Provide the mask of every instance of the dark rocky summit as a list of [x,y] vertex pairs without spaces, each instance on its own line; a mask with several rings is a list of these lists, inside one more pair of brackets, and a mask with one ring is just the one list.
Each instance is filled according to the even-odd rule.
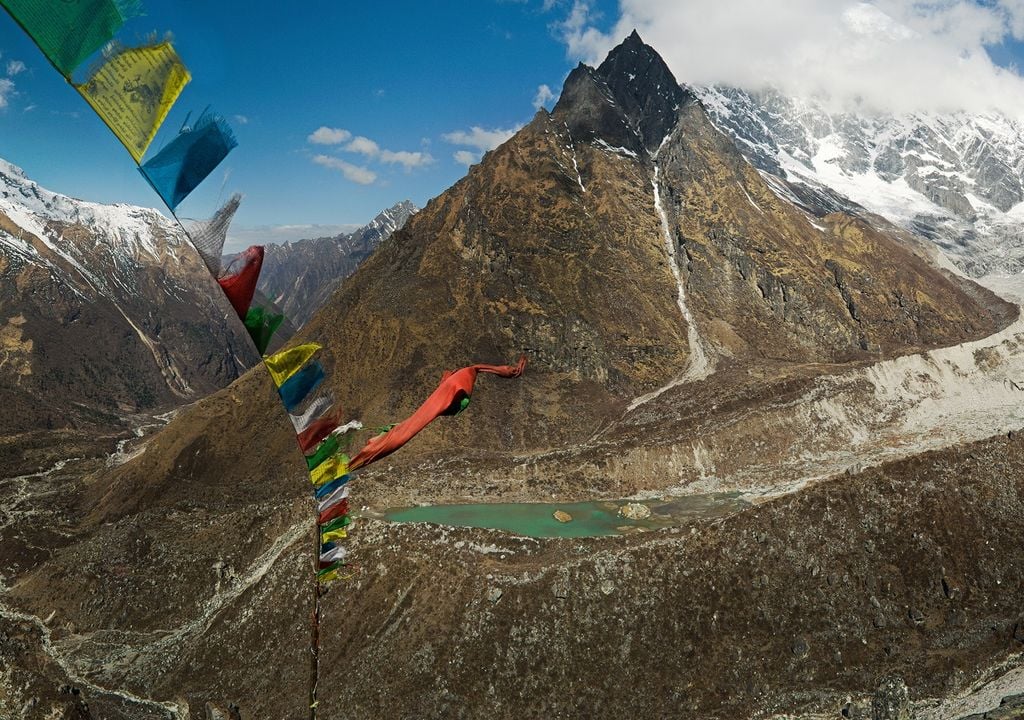
[[601,141],[613,147],[621,147],[636,152],[655,152],[678,121],[678,108],[693,95],[680,86],[663,60],[651,47],[645,44],[635,30],[622,44],[615,48],[596,70],[581,64],[569,75],[553,114],[565,120],[574,141]]

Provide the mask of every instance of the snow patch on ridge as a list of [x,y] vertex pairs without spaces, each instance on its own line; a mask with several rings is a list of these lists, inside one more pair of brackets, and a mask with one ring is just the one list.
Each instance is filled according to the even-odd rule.
[[18,225],[57,251],[60,238],[50,236],[45,227],[46,221],[87,227],[97,239],[97,244],[105,245],[112,254],[119,254],[134,258],[146,257],[157,261],[166,255],[176,256],[174,251],[182,245],[180,232],[173,222],[155,210],[123,204],[106,205],[75,199],[48,191],[27,178],[22,170],[8,162],[0,159],[0,212],[4,212]]
[[857,214],[860,206],[930,240],[949,252],[954,262],[975,278],[995,272],[1018,272],[1024,267],[1024,122],[994,114],[948,113],[910,113],[902,115],[836,113],[817,101],[785,96],[771,89],[751,92],[729,87],[696,87],[692,87],[717,129],[733,140],[751,163],[763,173],[820,191],[828,189],[849,199],[848,204],[836,198],[844,211]]

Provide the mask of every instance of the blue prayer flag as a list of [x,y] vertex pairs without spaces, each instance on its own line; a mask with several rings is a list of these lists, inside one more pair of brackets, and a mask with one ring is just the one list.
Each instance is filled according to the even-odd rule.
[[347,474],[319,488],[315,492],[315,498],[318,500],[328,496],[336,490],[348,483],[350,476]]
[[279,391],[282,401],[289,412],[293,412],[310,393],[314,391],[325,378],[324,369],[317,360],[303,367],[280,386]]
[[237,144],[234,134],[223,118],[211,113],[207,108],[192,127],[184,126],[176,137],[155,155],[140,167],[140,171],[172,211],[211,173]]

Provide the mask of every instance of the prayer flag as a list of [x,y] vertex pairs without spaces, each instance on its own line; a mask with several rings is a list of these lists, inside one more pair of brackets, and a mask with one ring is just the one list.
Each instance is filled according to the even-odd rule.
[[335,455],[313,469],[310,473],[311,480],[313,485],[318,487],[342,477],[348,472],[348,458],[344,455]]
[[211,219],[203,221],[186,219],[182,221],[182,226],[190,240],[200,254],[204,262],[213,276],[220,277],[223,249],[230,224],[240,205],[241,195],[235,194],[217,211]]
[[308,343],[287,349],[263,360],[276,386],[280,387],[306,364],[323,346],[315,343]]
[[340,450],[341,444],[337,436],[332,434],[319,444],[312,455],[306,458],[308,469],[311,471]]
[[139,4],[131,0],[77,0],[73,1],[35,0],[0,0],[0,2],[31,38],[59,72],[67,79],[91,55],[112,39],[127,19],[139,14]]
[[257,306],[249,308],[244,319],[244,324],[253,342],[261,356],[265,354],[275,334],[284,320],[284,315],[269,312],[263,307]]
[[315,497],[318,501],[323,498],[328,496],[340,488],[346,485],[350,479],[350,477],[347,473],[329,482],[318,487],[315,492]]
[[207,108],[192,127],[184,126],[173,140],[140,167],[140,171],[172,211],[216,168],[237,144],[234,134],[223,118],[211,113]]
[[191,77],[170,42],[165,41],[154,45],[115,50],[91,75],[85,83],[74,86],[125,147],[136,162],[140,161],[177,98]]
[[304,454],[308,453],[318,446],[320,442],[326,438],[340,426],[335,416],[328,416],[317,420],[313,422],[297,436],[299,444]]
[[342,527],[321,533],[321,542],[324,543],[336,540],[347,538],[347,530]]
[[240,319],[245,320],[254,296],[264,257],[264,246],[252,246],[236,257],[232,264],[241,262],[242,268],[232,273],[218,278],[217,281]]
[[311,393],[320,385],[325,378],[324,369],[318,361],[313,361],[291,376],[279,389],[279,394],[286,408],[290,412],[298,407],[304,400]]
[[321,553],[319,559],[321,563],[331,563],[344,560],[348,553],[347,549],[340,547],[334,547]]
[[338,503],[319,513],[318,518],[318,523],[322,525],[334,519],[347,515],[349,511],[349,503],[347,498],[342,500]]
[[318,503],[318,512],[323,512],[349,497],[350,487],[346,484],[322,499]]
[[326,412],[330,409],[334,401],[332,397],[328,396],[324,396],[313,400],[305,411],[299,415],[290,414],[289,416],[296,433],[300,435],[306,430]]
[[478,364],[452,372],[444,373],[441,384],[415,412],[412,416],[394,426],[385,433],[372,438],[366,444],[351,460],[350,469],[355,470],[391,454],[410,440],[437,417],[456,414],[465,408],[466,402],[471,396],[478,372],[492,373],[505,378],[518,378],[526,367],[526,359],[524,355],[516,366],[498,366]]

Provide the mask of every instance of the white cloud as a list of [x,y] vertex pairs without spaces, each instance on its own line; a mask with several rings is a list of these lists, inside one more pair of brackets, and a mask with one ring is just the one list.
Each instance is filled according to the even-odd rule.
[[245,125],[249,124],[250,120],[247,116],[238,114],[237,114],[232,117],[238,125]]
[[478,154],[467,150],[460,150],[453,153],[453,158],[457,163],[468,166],[472,165],[479,161],[480,158]]
[[[341,149],[346,152],[363,155],[366,159],[389,165],[400,165],[407,171],[427,166],[434,162],[434,158],[427,152],[395,151],[384,149],[375,141],[364,136],[353,136],[346,130],[322,127],[308,137],[309,142],[319,144],[339,144],[347,142]],[[351,180],[365,184],[370,184],[376,180],[378,175],[368,168],[354,165],[337,158],[324,155],[318,155],[312,159],[320,165],[340,170]]]
[[419,152],[383,150],[380,154],[380,159],[383,163],[401,165],[407,170],[426,166],[433,163],[434,159],[429,153]]
[[545,106],[553,100],[555,99],[555,95],[547,84],[541,84],[538,88],[533,101],[533,107],[537,110]]
[[374,183],[378,175],[368,168],[349,163],[339,158],[323,155],[317,155],[313,157],[313,162],[327,168],[337,170],[342,173],[345,178],[353,182],[364,185],[369,185]]
[[1024,79],[1016,70],[997,67],[985,48],[1011,38],[1024,39],[1024,0],[876,0],[869,2],[846,0],[619,0],[619,16],[609,34],[599,31],[589,0],[575,0],[567,17],[557,27],[571,57],[593,64],[599,63],[608,51],[636,28],[645,41],[660,52],[681,82],[693,84],[727,83],[755,90],[771,84],[792,95],[828,97],[835,105],[896,112],[919,110],[998,110],[1015,117],[1024,117]]
[[376,160],[382,163],[403,166],[407,171],[432,164],[435,160],[428,152],[394,151],[386,149],[382,149],[378,143],[364,136],[355,136],[344,148],[346,152],[361,154],[370,159]]
[[15,85],[10,79],[0,79],[0,109],[4,109],[8,107],[10,99],[15,93]]
[[520,125],[512,128],[488,130],[478,126],[474,126],[467,130],[454,131],[443,135],[443,139],[450,144],[475,148],[482,153],[494,149],[512,137],[522,126]]
[[1018,39],[1024,38],[1024,0],[999,0],[997,4],[1005,13],[1011,25],[1014,37]]
[[6,72],[9,77],[13,77],[23,72],[27,69],[25,63],[19,60],[9,60],[6,65]]
[[349,152],[362,154],[368,157],[376,157],[380,152],[380,146],[374,141],[362,136],[356,136],[344,149]]
[[348,130],[322,126],[308,136],[307,140],[311,143],[325,145],[333,145],[340,144],[349,140],[352,136]]

